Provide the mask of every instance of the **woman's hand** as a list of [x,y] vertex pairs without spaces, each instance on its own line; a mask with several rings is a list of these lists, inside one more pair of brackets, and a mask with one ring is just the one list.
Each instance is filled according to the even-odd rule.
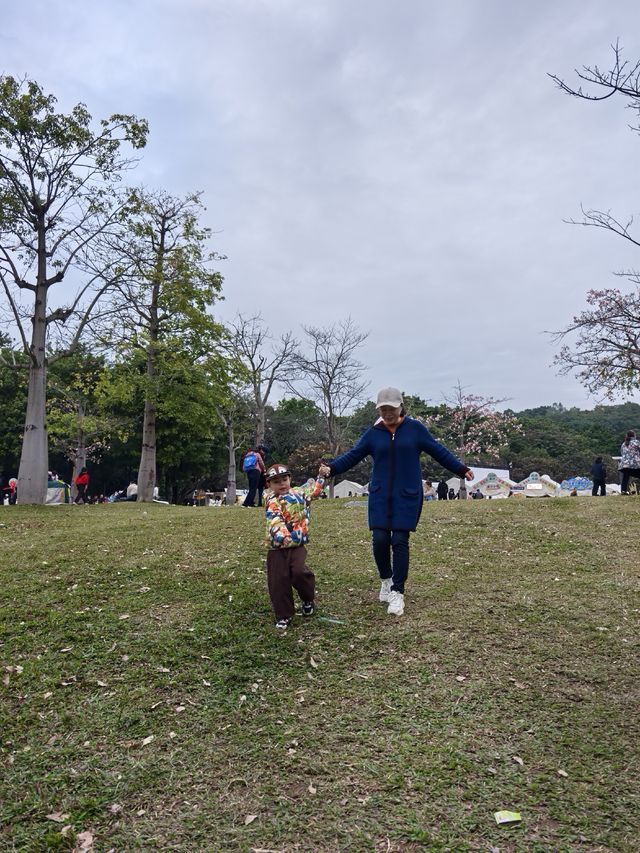
[[329,466],[322,462],[319,467],[319,476],[323,478],[327,478],[331,475],[331,470]]
[[471,481],[474,479],[474,475],[472,470],[468,470],[464,475],[464,476],[467,481]]

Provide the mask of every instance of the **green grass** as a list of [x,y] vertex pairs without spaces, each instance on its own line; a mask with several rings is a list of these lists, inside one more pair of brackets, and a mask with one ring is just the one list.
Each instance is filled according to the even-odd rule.
[[[95,851],[460,851],[638,851],[640,844],[638,743],[639,499],[586,499],[428,503],[411,542],[412,555],[404,618],[389,617],[379,603],[364,510],[337,501],[315,503],[309,559],[318,581],[318,614],[276,637],[266,591],[260,510],[182,508],[128,504],[86,507],[0,507],[0,659],[5,683],[0,686],[0,850],[72,850],[81,832],[91,832]],[[502,808],[521,812],[521,825],[497,827],[493,814]]]

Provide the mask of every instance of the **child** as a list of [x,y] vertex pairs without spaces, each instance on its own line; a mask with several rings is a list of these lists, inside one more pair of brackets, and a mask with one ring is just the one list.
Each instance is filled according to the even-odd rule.
[[290,475],[287,467],[281,464],[273,464],[266,470],[266,484],[270,491],[266,503],[266,543],[268,547],[267,566],[268,589],[276,619],[276,629],[286,631],[294,616],[294,604],[292,588],[296,589],[302,601],[302,615],[311,616],[315,609],[315,575],[305,564],[306,550],[305,546],[309,539],[310,501],[320,495],[324,482],[322,478],[311,480],[303,487],[292,489]]

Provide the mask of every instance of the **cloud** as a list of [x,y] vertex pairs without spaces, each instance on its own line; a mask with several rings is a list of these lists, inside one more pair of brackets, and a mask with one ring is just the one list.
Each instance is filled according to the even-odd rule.
[[202,188],[217,248],[228,256],[222,317],[259,310],[277,332],[303,323],[328,324],[350,314],[371,335],[362,353],[373,386],[392,384],[433,399],[460,380],[480,394],[512,397],[515,408],[555,401],[585,405],[587,396],[572,378],[556,377],[550,366],[554,347],[543,331],[560,327],[583,306],[586,289],[612,285],[611,270],[639,265],[629,247],[610,236],[563,224],[584,205],[634,214],[640,141],[625,125],[630,119],[621,100],[594,105],[565,97],[553,87],[548,71],[572,79],[574,66],[609,63],[610,44],[620,35],[630,58],[640,58],[640,9],[629,0],[608,6],[590,0],[528,6],[495,0],[481,4],[327,0],[306,4],[291,0],[203,0],[94,4],[42,0],[25,6],[14,5],[5,16],[4,72],[33,76],[66,107],[82,99],[95,116],[130,111],[149,118],[152,135],[135,179],[179,194]]

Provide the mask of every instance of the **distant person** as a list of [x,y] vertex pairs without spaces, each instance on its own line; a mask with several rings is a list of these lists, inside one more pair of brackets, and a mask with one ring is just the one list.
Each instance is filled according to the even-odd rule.
[[253,507],[260,484],[261,476],[265,470],[264,460],[257,448],[251,448],[247,450],[242,458],[241,466],[243,471],[247,476],[249,488],[245,499],[242,505],[244,507]]
[[471,470],[435,439],[421,422],[406,415],[402,395],[396,387],[383,388],[377,395],[376,407],[379,417],[373,425],[364,432],[355,446],[343,454],[320,467],[320,475],[325,477],[343,474],[369,455],[373,460],[373,470],[369,484],[368,521],[372,536],[373,554],[381,582],[379,601],[388,603],[387,614],[403,616],[405,604],[404,596],[409,567],[409,535],[416,529],[423,505],[420,458],[422,452],[428,453],[443,467],[468,480],[474,479]]
[[457,499],[457,496],[455,491],[453,487],[450,487],[448,493],[448,500],[453,500]]
[[437,489],[437,496],[438,500],[447,500],[448,496],[448,486],[445,480],[441,479],[438,484]]
[[89,475],[86,467],[82,467],[78,475],[76,476],[75,481],[77,492],[74,502],[77,504],[81,502],[86,505],[88,501],[87,498],[87,491],[89,483]]
[[126,501],[137,501],[138,486],[136,482],[131,481],[127,487],[126,492]]
[[8,482],[9,498],[9,505],[15,505],[17,501],[17,489],[18,483],[17,478],[11,477]]
[[301,601],[302,616],[312,616],[315,610],[315,575],[306,565],[306,545],[309,539],[310,501],[320,496],[324,482],[323,478],[311,480],[303,487],[292,489],[289,469],[283,464],[273,464],[266,471],[266,478],[269,491],[265,510],[267,555],[267,576],[269,593],[276,620],[275,628],[279,631],[287,631],[295,612],[293,594],[293,588],[297,591]]
[[626,435],[620,449],[621,457],[619,468],[622,477],[621,484],[621,493],[628,496],[629,481],[631,477],[640,478],[640,444],[633,430],[629,430]]
[[423,490],[424,500],[429,501],[436,499],[436,489],[432,486],[432,481],[427,479],[423,481]]
[[591,475],[593,483],[592,492],[592,496],[597,496],[599,491],[601,496],[606,496],[606,478],[607,474],[605,466],[603,465],[602,456],[597,456],[591,468]]

